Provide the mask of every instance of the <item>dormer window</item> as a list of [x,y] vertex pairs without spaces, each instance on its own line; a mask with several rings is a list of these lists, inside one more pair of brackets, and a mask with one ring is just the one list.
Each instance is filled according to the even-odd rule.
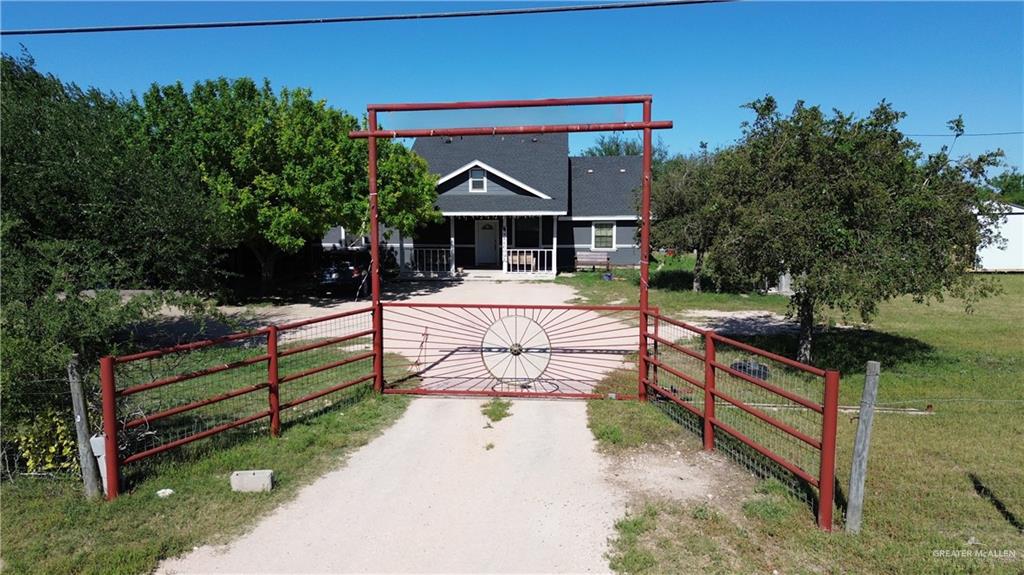
[[469,191],[479,193],[486,192],[486,171],[480,168],[474,168],[469,171],[469,182],[470,184]]

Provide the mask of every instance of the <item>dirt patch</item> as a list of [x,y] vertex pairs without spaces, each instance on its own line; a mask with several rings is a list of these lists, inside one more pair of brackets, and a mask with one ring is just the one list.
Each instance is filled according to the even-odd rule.
[[704,451],[690,444],[648,447],[619,454],[608,454],[608,469],[609,481],[630,495],[631,501],[665,500],[696,504],[702,503],[710,505],[731,517],[740,517],[743,502],[747,500],[757,482],[753,476],[743,470],[721,453]]
[[739,335],[771,335],[783,333],[798,333],[799,329],[798,323],[781,314],[767,311],[754,310],[728,311],[696,309],[698,310],[688,310],[680,314],[677,318],[702,328],[711,329],[724,334]]

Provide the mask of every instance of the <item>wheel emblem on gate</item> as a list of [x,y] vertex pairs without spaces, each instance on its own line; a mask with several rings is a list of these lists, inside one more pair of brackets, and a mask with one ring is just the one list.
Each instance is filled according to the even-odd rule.
[[534,383],[546,372],[551,356],[551,348],[549,336],[540,324],[528,317],[516,315],[510,315],[494,321],[485,332],[481,344],[481,355],[484,366],[500,385],[513,385],[525,390],[533,389]]

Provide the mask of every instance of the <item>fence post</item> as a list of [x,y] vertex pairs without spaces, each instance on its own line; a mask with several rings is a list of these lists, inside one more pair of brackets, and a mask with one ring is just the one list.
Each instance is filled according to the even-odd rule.
[[[381,275],[379,213],[378,208],[378,150],[376,137],[372,136],[367,138],[369,159],[368,168],[370,232],[371,236],[371,281],[373,316],[373,346],[374,392],[383,393],[383,325],[381,295]],[[367,124],[370,131],[377,131],[377,112],[374,108],[368,110]]]
[[[638,397],[640,401],[647,401],[647,386],[644,380],[648,377],[647,347],[649,304],[649,276],[651,205],[652,163],[653,144],[651,128],[643,128],[642,176],[640,220],[640,285],[639,304],[641,321],[639,334],[640,348],[638,383]],[[643,101],[643,118],[646,123],[651,120],[652,104],[650,97]],[[610,266],[610,257],[606,262]]]
[[644,309],[640,309],[640,332],[639,336],[640,348],[638,371],[638,400],[642,402],[647,401],[647,387],[646,380],[649,375],[647,325],[648,327],[648,315]]
[[714,450],[714,437],[715,399],[714,394],[716,373],[713,363],[716,361],[714,335],[709,329],[705,334],[705,362],[703,424],[703,441],[705,450]]
[[869,361],[866,366],[865,385],[863,389],[851,467],[851,471],[846,521],[846,531],[852,533],[859,533],[861,525],[865,484],[871,431],[880,373],[880,363],[876,361]]
[[826,370],[823,409],[822,442],[819,475],[819,493],[818,526],[825,531],[831,531],[834,498],[835,478],[835,459],[838,405],[838,394],[840,378],[839,372],[834,370]]
[[102,492],[96,459],[91,449],[88,416],[81,381],[78,370],[78,357],[75,353],[70,359],[67,369],[68,379],[71,395],[79,459],[86,498],[94,499]]
[[103,415],[103,425],[105,440],[104,461],[105,459],[107,490],[106,496],[108,501],[112,501],[119,495],[120,483],[120,462],[117,439],[118,431],[114,366],[114,359],[111,355],[100,358],[100,369]]
[[280,436],[280,407],[279,384],[279,360],[277,347],[278,341],[278,326],[270,325],[267,337],[268,365],[268,384],[270,419],[270,430],[271,436],[276,437]]

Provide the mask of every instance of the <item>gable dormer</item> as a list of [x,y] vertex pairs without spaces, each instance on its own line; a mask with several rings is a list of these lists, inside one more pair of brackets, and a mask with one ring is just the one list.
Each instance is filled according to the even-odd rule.
[[517,195],[530,196],[550,201],[550,196],[518,179],[479,160],[474,160],[442,176],[438,181],[438,193],[457,195],[468,194]]

